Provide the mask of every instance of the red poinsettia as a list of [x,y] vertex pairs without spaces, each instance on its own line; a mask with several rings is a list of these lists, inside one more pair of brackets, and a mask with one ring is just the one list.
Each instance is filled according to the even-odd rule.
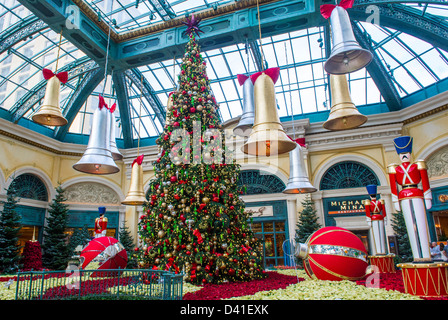
[[[244,282],[236,282],[221,284],[208,284],[204,285],[203,289],[190,293],[188,293],[183,296],[183,300],[216,300],[235,297],[255,294],[257,292],[270,290],[283,289],[292,284],[297,283],[297,277],[295,276],[284,275],[276,272],[266,272],[268,278]],[[305,279],[300,279],[301,281]]]
[[22,256],[22,263],[23,265],[22,270],[27,271],[32,270],[36,271],[38,270],[42,270],[42,255],[40,243],[37,241],[27,241],[25,244],[24,250]]

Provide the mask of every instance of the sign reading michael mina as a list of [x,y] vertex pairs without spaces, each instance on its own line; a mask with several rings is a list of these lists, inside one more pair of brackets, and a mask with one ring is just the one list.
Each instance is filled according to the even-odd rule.
[[344,197],[324,199],[324,203],[325,213],[332,216],[337,215],[365,215],[365,208],[363,204],[363,200],[368,199],[368,195],[366,196],[360,196]]

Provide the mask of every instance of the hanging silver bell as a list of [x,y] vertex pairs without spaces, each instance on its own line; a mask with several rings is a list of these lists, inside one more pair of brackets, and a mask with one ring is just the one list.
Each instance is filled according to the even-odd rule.
[[331,74],[344,74],[353,72],[363,68],[370,63],[373,57],[371,52],[361,47],[355,38],[348,13],[342,6],[336,6],[331,13],[330,19],[330,23],[332,39],[332,48],[330,56],[324,64],[324,69]]
[[238,77],[239,84],[243,86],[243,112],[238,124],[233,130],[233,133],[238,136],[247,137],[250,135],[254,122],[254,113],[255,109],[254,104],[254,88],[252,80],[247,76],[239,74]]
[[123,159],[123,156],[119,150],[118,150],[116,142],[116,128],[115,124],[116,122],[114,112],[115,108],[111,108],[109,114],[110,112],[110,127],[111,125],[110,134],[111,132],[110,139],[110,144],[112,156],[115,162]]
[[296,144],[296,148],[289,152],[290,162],[290,171],[289,176],[288,183],[286,187],[282,192],[288,194],[311,193],[318,190],[310,183],[304,167],[303,158],[302,147],[298,144]]
[[75,170],[86,173],[102,175],[103,174],[112,174],[118,172],[120,170],[115,163],[112,156],[110,144],[110,135],[111,127],[110,123],[111,119],[111,115],[107,107],[101,105],[95,110],[93,114],[91,131],[86,151],[82,157],[73,167]]

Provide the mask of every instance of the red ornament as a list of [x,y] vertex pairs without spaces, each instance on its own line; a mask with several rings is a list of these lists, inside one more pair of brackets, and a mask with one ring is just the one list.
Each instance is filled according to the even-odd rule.
[[110,237],[105,236],[91,240],[87,246],[83,249],[80,255],[84,260],[82,264],[82,268],[86,269],[92,261],[99,262],[98,270],[103,269],[116,269],[120,268],[123,269],[126,267],[128,259],[126,250],[121,243],[119,243],[117,239]]
[[315,232],[310,236],[305,244],[299,244],[296,250],[296,255],[304,260],[304,265],[306,273],[313,279],[337,281],[344,280],[359,280],[365,276],[368,264],[367,259],[367,253],[364,245],[360,239],[352,232],[343,228],[337,227],[324,227]]
[[175,176],[171,176],[170,179],[171,182],[173,183],[177,181],[177,177]]

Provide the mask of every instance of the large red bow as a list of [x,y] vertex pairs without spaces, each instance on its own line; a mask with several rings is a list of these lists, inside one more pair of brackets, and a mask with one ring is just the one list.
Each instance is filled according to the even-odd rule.
[[240,85],[242,85],[246,82],[245,81],[250,77],[242,74],[238,74],[237,77],[238,81]]
[[112,113],[115,111],[116,107],[116,103],[115,103],[109,108],[107,104],[106,104],[104,99],[100,94],[99,96],[99,107],[100,111],[103,107],[106,107],[106,109],[110,110],[111,114]]
[[275,84],[278,79],[280,72],[280,68],[276,67],[272,68],[270,68],[266,70],[256,73],[250,76],[251,79],[254,85],[259,76],[264,73],[271,78],[274,83]]
[[145,154],[143,154],[139,156],[133,161],[132,166],[136,163],[139,165],[141,165],[143,161],[144,155]]
[[306,147],[305,138],[300,138],[294,139],[289,136],[288,137],[293,141],[294,141],[302,147]]
[[320,11],[322,16],[326,19],[327,19],[330,17],[333,10],[336,6],[339,6],[345,9],[352,8],[354,1],[355,0],[341,0],[341,1],[338,5],[326,4],[320,6]]
[[68,80],[68,72],[62,72],[55,74],[52,71],[48,69],[44,68],[42,72],[45,79],[48,80],[55,76],[63,83],[65,84]]

